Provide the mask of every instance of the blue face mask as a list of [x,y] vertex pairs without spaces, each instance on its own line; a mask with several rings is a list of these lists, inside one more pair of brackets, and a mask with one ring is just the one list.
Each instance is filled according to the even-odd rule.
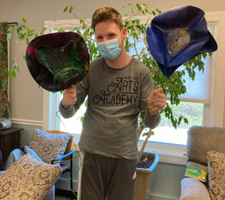
[[118,38],[116,38],[114,39],[102,42],[97,43],[98,49],[100,54],[104,59],[112,61],[110,60],[112,60],[116,59],[121,52],[122,50],[123,49],[119,47]]

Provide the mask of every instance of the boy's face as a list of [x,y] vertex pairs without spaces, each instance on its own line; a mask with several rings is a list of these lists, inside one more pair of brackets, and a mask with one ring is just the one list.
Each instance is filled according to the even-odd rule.
[[101,42],[113,39],[118,38],[120,48],[121,48],[123,44],[123,40],[125,40],[126,36],[126,30],[124,27],[122,30],[122,34],[119,28],[114,22],[106,21],[107,22],[102,22],[97,24],[95,27],[95,34],[97,42]]

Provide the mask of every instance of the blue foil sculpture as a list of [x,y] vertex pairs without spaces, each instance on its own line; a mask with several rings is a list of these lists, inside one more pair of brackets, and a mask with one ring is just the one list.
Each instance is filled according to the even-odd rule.
[[146,37],[150,52],[153,57],[157,62],[160,69],[165,76],[170,77],[177,68],[186,62],[198,55],[207,52],[212,52],[217,50],[217,44],[216,42],[208,30],[206,21],[204,17],[204,12],[200,9],[196,7],[192,6],[180,6],[182,7],[177,7],[162,13],[153,18],[150,25],[147,28]]
[[37,83],[43,88],[49,91],[55,92],[63,90],[67,88],[72,84],[75,84],[82,80],[86,75],[88,71],[89,67],[89,55],[87,46],[85,42],[82,37],[78,34],[73,32],[66,32],[60,33],[47,34],[36,38],[30,42],[27,48],[26,53],[26,60],[28,68],[32,76]]

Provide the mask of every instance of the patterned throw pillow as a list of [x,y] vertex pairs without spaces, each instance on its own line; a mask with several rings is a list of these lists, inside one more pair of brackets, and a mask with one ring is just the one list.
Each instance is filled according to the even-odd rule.
[[31,156],[31,155],[27,154],[23,156],[7,169],[0,177],[0,199],[8,200],[17,199],[15,200],[23,199],[30,200],[39,199],[43,199],[59,177],[61,175],[62,171],[60,167],[56,165],[52,165],[41,162]]
[[215,151],[211,151],[207,153],[208,165],[208,169],[209,177],[208,175],[209,181],[209,189],[210,195],[212,200],[224,200],[225,198],[225,153],[220,153]]
[[54,134],[48,133],[39,129],[35,129],[30,142],[29,145],[29,147],[35,151],[42,160],[42,161],[46,163],[51,164],[51,161],[54,159],[64,155],[67,145],[70,139],[70,134]]

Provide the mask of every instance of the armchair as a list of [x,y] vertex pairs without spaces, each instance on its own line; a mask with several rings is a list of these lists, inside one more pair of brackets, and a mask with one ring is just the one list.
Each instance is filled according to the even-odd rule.
[[[62,171],[61,174],[68,173],[70,173],[70,188],[73,189],[72,174],[73,163],[72,160],[73,153],[76,151],[72,150],[71,150],[73,139],[72,135],[69,135],[68,133],[60,131],[55,130],[51,130],[43,131],[39,129],[35,129],[30,142],[29,147],[27,146],[13,150],[10,155],[6,163],[6,165],[5,169],[7,169],[16,161],[26,154],[30,154],[31,155],[35,158],[42,161],[47,164],[55,164],[61,167]],[[70,161],[69,165],[63,164],[59,161],[64,160],[70,160]],[[55,193],[55,187],[54,185],[50,192],[48,196],[52,196],[52,193],[56,194]],[[47,198],[47,197],[43,200],[50,200],[55,199],[53,197]],[[71,199],[73,199],[73,193],[71,193]]]
[[[223,153],[225,153],[225,128],[214,127],[200,126],[192,126],[188,131],[187,148],[186,152],[187,156],[187,167],[193,168],[197,165],[199,170],[204,170],[207,174],[211,170],[211,166],[208,166],[208,156],[207,158],[208,153],[213,151]],[[210,189],[210,180],[206,183],[201,182],[192,178],[184,178],[181,182],[181,193],[180,200],[211,200],[211,195],[214,191]]]

